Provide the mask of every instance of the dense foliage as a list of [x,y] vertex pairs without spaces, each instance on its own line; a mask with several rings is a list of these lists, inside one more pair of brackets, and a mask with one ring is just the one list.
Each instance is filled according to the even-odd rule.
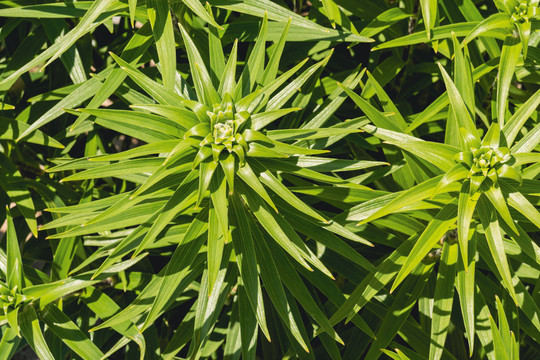
[[0,0],[0,222],[4,223],[0,245],[0,360],[22,358],[32,351],[41,359],[290,359],[536,359],[540,357],[540,77],[540,0],[208,0],[98,0],[92,1]]

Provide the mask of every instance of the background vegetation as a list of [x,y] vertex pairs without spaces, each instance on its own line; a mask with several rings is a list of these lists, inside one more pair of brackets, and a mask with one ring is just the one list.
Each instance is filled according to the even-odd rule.
[[539,0],[208,0],[102,0],[90,1],[0,0],[0,221],[3,225],[0,252],[0,359],[17,359],[32,351],[41,359],[379,359],[536,359],[540,357],[540,151],[540,61]]

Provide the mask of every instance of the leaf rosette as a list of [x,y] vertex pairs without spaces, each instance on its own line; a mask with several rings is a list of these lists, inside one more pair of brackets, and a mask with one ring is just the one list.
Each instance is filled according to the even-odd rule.
[[[467,52],[463,52],[458,41],[454,35],[454,82],[440,63],[440,69],[447,91],[438,101],[444,97],[449,109],[445,122],[446,130],[444,143],[423,140],[412,131],[422,123],[418,119],[427,122],[427,117],[422,113],[409,125],[389,122],[385,116],[365,99],[350,90],[346,92],[374,124],[362,127],[365,131],[406,152],[407,170],[418,169],[415,164],[421,164],[427,170],[417,184],[395,193],[357,205],[349,214],[348,220],[361,225],[375,222],[384,217],[387,222],[399,213],[405,213],[413,222],[424,208],[435,208],[437,212],[418,233],[412,236],[387,259],[389,267],[400,257],[403,263],[395,267],[393,274],[383,277],[388,282],[394,278],[391,291],[407,281],[422,261],[427,264],[437,261],[442,239],[449,240],[448,234],[456,234],[460,258],[458,263],[457,250],[452,250],[455,264],[462,268],[462,277],[455,280],[461,297],[466,291],[464,282],[474,283],[477,256],[484,261],[491,262],[510,297],[519,305],[515,287],[516,278],[511,269],[504,243],[508,237],[524,253],[534,248],[527,256],[527,263],[536,264],[537,246],[523,228],[540,229],[540,213],[529,187],[538,187],[537,181],[531,179],[531,174],[537,174],[534,169],[539,158],[536,150],[539,143],[538,126],[518,140],[522,127],[540,104],[540,90],[516,108],[513,114],[509,111],[507,98],[499,97],[497,107],[504,110],[497,120],[486,121],[487,129],[482,139],[475,117],[475,95],[472,69]],[[336,321],[346,316],[359,297],[351,298],[333,318]],[[383,105],[388,98],[380,86],[377,96]],[[394,105],[385,104],[385,110],[392,110],[399,118],[404,119]],[[444,241],[441,260],[454,242]],[[370,286],[382,287],[375,276]],[[470,324],[467,330],[472,335],[475,329]],[[464,322],[471,322],[465,312]]]
[[[182,78],[174,87],[154,81],[134,66],[112,53],[113,58],[136,84],[155,99],[157,103],[131,105],[131,110],[85,109],[70,112],[78,115],[82,112],[95,116],[95,123],[141,140],[146,143],[123,152],[76,160],[54,167],[48,171],[84,170],[65,177],[63,182],[114,177],[134,182],[137,187],[107,200],[104,207],[97,201],[75,206],[81,209],[80,216],[74,216],[74,206],[49,210],[67,214],[41,228],[48,229],[74,224],[69,230],[49,237],[61,238],[122,229],[113,244],[99,247],[75,272],[103,258],[94,273],[95,278],[130,254],[134,257],[170,245],[177,246],[158,283],[150,284],[134,302],[153,302],[151,307],[137,308],[138,314],[149,313],[141,324],[142,331],[151,325],[172,300],[184,291],[190,282],[181,280],[190,273],[189,279],[201,281],[200,301],[209,306],[224,306],[224,302],[209,301],[207,296],[225,298],[236,286],[242,303],[248,305],[262,332],[269,338],[261,289],[266,289],[278,314],[295,340],[304,350],[309,351],[309,339],[299,330],[300,312],[292,310],[283,285],[289,286],[294,263],[314,273],[314,279],[333,278],[332,272],[313,251],[307,240],[312,239],[369,271],[374,268],[347,241],[372,246],[369,242],[306,203],[287,187],[287,180],[330,184],[346,188],[368,189],[337,175],[342,171],[354,171],[387,164],[382,162],[347,160],[316,156],[330,152],[324,148],[357,131],[367,120],[358,118],[332,127],[322,128],[344,100],[339,90],[333,101],[327,101],[300,127],[286,128],[280,121],[295,114],[301,108],[285,106],[299,96],[299,90],[320,75],[331,55],[306,68],[307,59],[279,75],[278,69],[290,22],[265,63],[267,22],[264,18],[257,39],[241,73],[237,76],[237,42],[233,43],[229,58],[208,67],[194,41],[181,25],[180,30],[189,62],[193,87]],[[341,340],[319,308],[308,300],[307,288],[295,288],[292,295],[307,307],[325,332],[337,341]],[[208,40],[210,53],[223,52],[223,47],[215,29],[209,29]],[[107,327],[134,317],[131,312],[123,310],[97,328]],[[359,77],[356,71],[343,84],[358,84]],[[286,278],[278,271],[282,266],[289,269]],[[209,313],[216,317],[221,308],[209,309]],[[168,68],[160,62],[162,71]],[[299,76],[292,76],[304,68]]]

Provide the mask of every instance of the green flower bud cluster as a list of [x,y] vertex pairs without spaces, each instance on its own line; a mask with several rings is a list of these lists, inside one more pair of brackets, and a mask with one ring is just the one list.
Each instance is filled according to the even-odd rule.
[[515,6],[515,10],[511,17],[512,21],[516,23],[520,23],[529,22],[531,18],[535,17],[538,12],[538,6],[531,6],[528,1],[523,0],[518,4],[520,5]]
[[513,179],[519,182],[522,180],[519,172],[511,166],[516,161],[507,147],[495,147],[484,144],[479,148],[470,148],[470,151],[458,153],[454,158],[455,161],[464,165],[469,169],[468,177],[471,182],[471,193],[476,192],[480,187],[486,178],[490,179],[493,185],[496,185],[499,177],[504,177]]
[[0,305],[8,322],[13,329],[17,333],[19,332],[18,325],[18,314],[24,303],[32,300],[28,298],[19,291],[18,286],[14,286],[11,290],[6,284],[0,282]]
[[27,300],[26,296],[19,293],[16,285],[12,290],[0,284],[0,302],[5,314],[11,309],[14,309],[18,307]]
[[469,177],[476,175],[481,174],[485,177],[489,177],[496,183],[496,179],[495,177],[498,169],[505,163],[509,162],[512,158],[508,148],[492,148],[488,146],[483,146],[478,149],[472,147],[470,152],[466,154],[463,162],[470,167]]
[[250,113],[243,111],[236,112],[232,98],[227,93],[222,104],[214,104],[212,110],[207,110],[205,116],[206,121],[203,121],[187,131],[184,136],[185,139],[197,140],[192,143],[194,147],[199,148],[200,156],[206,158],[211,151],[214,162],[219,161],[220,154],[226,149],[228,154],[235,153],[242,164],[243,163],[249,146],[242,133],[250,120]]

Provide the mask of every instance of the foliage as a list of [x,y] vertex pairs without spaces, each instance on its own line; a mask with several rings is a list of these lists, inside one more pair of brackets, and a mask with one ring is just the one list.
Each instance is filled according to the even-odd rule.
[[0,250],[0,359],[17,358],[30,347],[40,359],[240,359],[271,358],[330,359],[537,359],[540,353],[540,245],[540,113],[539,0],[361,0],[227,0],[65,1],[0,1],[0,112],[0,219],[5,222]]

